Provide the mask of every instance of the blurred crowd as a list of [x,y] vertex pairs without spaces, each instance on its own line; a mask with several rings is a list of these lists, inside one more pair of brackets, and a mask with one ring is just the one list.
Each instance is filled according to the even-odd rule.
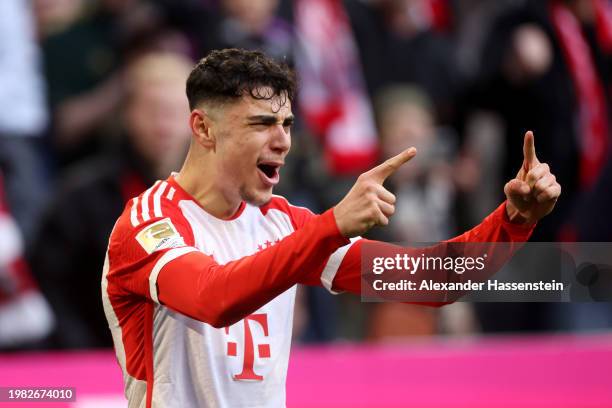
[[[5,0],[1,0],[0,15],[0,350],[109,347],[112,343],[100,299],[100,280],[108,236],[126,201],[179,167],[190,141],[184,83],[193,64],[213,49],[231,47],[258,49],[294,67],[302,82],[293,109],[298,119],[292,132],[293,147],[278,190],[295,204],[322,211],[338,202],[362,171],[410,146],[417,146],[419,155],[388,182],[400,200],[390,228],[372,230],[370,238],[401,242],[433,242],[449,238],[476,224],[503,200],[503,183],[514,177],[522,162],[522,140],[526,129],[534,131],[539,160],[549,163],[564,191],[555,211],[538,225],[532,241],[612,241],[612,163],[610,159],[612,123],[612,6],[611,0]],[[612,305],[608,303],[561,304],[545,303],[457,303],[441,309],[399,304],[360,304],[359,297],[332,296],[320,288],[302,287],[299,291],[294,328],[299,342],[322,342],[344,340],[380,341],[439,335],[471,335],[481,333],[612,329]]]

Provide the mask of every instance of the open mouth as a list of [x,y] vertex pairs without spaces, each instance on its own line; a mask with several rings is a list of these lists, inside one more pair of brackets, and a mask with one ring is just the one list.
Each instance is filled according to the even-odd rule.
[[276,185],[279,180],[279,170],[282,164],[264,162],[258,164],[257,167],[264,183],[268,185]]

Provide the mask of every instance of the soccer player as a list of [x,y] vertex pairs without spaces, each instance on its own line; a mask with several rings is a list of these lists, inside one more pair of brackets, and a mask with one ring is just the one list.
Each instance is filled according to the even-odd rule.
[[[295,78],[290,69],[257,52],[229,49],[212,52],[195,66],[187,81],[192,141],[182,169],[127,203],[111,234],[102,280],[103,303],[124,378],[129,407],[280,407],[285,405],[285,384],[289,355],[296,284],[322,285],[332,292],[360,292],[360,252],[364,240],[357,238],[375,225],[387,225],[394,211],[395,197],[382,186],[385,179],[417,153],[412,147],[360,176],[342,202],[320,215],[290,204],[286,199],[272,194],[291,144],[290,131],[294,118],[290,107],[295,93]],[[453,240],[469,242],[526,241],[537,221],[552,210],[561,190],[546,164],[540,164],[535,156],[533,134],[525,135],[524,162],[516,178],[504,186],[507,200],[479,225]]]

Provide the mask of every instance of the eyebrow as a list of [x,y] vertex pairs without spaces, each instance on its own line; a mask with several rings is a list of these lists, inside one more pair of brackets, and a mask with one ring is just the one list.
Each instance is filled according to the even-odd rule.
[[[247,119],[250,124],[258,123],[270,125],[278,122],[278,117],[273,115],[256,115],[254,116],[249,116]],[[283,126],[291,125],[294,121],[295,117],[293,115],[289,115],[283,122]]]

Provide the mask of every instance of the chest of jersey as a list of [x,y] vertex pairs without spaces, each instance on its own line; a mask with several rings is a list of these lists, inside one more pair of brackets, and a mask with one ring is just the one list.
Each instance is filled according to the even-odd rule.
[[[171,355],[182,360],[179,356],[198,356],[200,361],[185,361],[192,373],[196,373],[203,383],[214,384],[216,397],[227,400],[217,402],[219,406],[229,405],[241,406],[248,401],[238,401],[234,398],[249,398],[248,405],[260,398],[268,403],[270,393],[276,393],[280,398],[284,398],[284,387],[290,349],[295,291],[294,286],[242,320],[228,327],[216,328],[163,308],[156,313],[156,324],[159,337],[173,335],[175,344],[177,339],[181,338],[180,344]],[[193,232],[194,246],[214,258],[217,263],[224,264],[255,253],[275,244],[294,231],[289,215],[277,210],[271,210],[264,214],[256,207],[246,206],[239,217],[228,221],[215,218],[205,212],[195,202],[183,201],[179,205]],[[209,400],[210,395],[194,395],[195,400]],[[167,379],[176,385],[178,378]],[[172,328],[173,334],[167,333],[165,328]],[[201,388],[196,388],[191,392],[198,393]],[[159,361],[160,365],[173,364]],[[261,273],[253,269],[252,274]],[[168,373],[177,372],[169,368]]]
[[293,232],[293,228],[290,217],[283,212],[272,208],[264,214],[256,207],[247,205],[238,218],[231,220],[220,220],[203,211],[194,201],[182,201],[179,205],[183,214],[190,223],[194,235],[195,247],[212,256],[218,263],[223,264],[239,258],[253,254],[272,245]]

